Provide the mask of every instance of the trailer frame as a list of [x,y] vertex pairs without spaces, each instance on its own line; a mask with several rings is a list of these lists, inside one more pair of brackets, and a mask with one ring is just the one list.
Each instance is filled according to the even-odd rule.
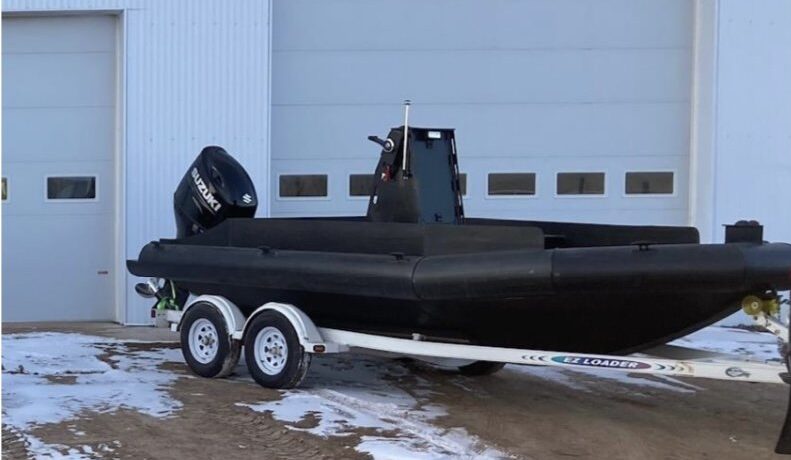
[[[189,299],[182,311],[167,310],[166,317],[171,329],[178,332],[182,317],[192,306],[205,301],[218,308],[225,319],[232,339],[241,341],[251,321],[263,311],[274,310],[284,315],[297,333],[300,342],[306,353],[323,354],[350,352],[375,352],[436,362],[436,358],[454,360],[487,361],[521,365],[545,366],[565,368],[592,368],[623,372],[763,383],[788,383],[788,369],[781,358],[776,364],[756,360],[736,359],[729,355],[669,345],[663,345],[636,354],[626,355],[597,354],[508,348],[432,341],[417,333],[409,339],[337,329],[319,327],[297,306],[275,302],[265,303],[246,318],[234,303],[221,296],[201,295]],[[756,324],[767,329],[785,345],[789,343],[789,328],[776,318],[760,312],[752,317]]]

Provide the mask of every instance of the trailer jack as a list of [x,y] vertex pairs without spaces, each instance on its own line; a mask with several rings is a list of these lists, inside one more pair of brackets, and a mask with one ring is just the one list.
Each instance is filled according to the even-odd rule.
[[[779,375],[785,384],[789,385],[789,398],[787,404],[787,409],[784,422],[774,451],[778,454],[791,455],[791,358],[789,355],[789,342],[788,329],[785,329],[785,336],[779,335],[772,331],[779,337],[783,344],[781,348],[782,357],[787,371]],[[789,314],[789,325],[791,325],[791,311]]]
[[744,298],[742,302],[742,310],[747,314],[752,317],[756,324],[766,329],[778,338],[781,344],[780,351],[785,368],[785,372],[778,373],[782,382],[789,386],[789,397],[785,419],[775,449],[776,454],[791,455],[791,356],[789,356],[789,325],[791,325],[791,310],[789,314],[789,322],[785,325],[779,320],[781,300],[775,295],[763,299],[752,295]]

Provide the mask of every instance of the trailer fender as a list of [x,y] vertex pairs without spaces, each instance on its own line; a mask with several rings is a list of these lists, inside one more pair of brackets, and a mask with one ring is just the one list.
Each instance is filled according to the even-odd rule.
[[[241,332],[245,325],[245,318],[240,309],[231,301],[221,296],[209,295],[203,295],[193,298],[191,297],[181,312],[180,317],[183,318],[185,313],[194,305],[204,302],[212,305],[220,311],[226,323],[227,329],[232,338],[237,339],[241,339]],[[180,329],[180,320],[179,325],[178,329]]]
[[237,339],[241,340],[247,330],[248,326],[254,318],[264,311],[271,310],[275,311],[281,314],[289,321],[296,332],[300,343],[306,352],[311,353],[334,353],[347,351],[347,348],[339,344],[325,341],[322,336],[317,327],[313,322],[304,312],[294,305],[274,302],[270,302],[261,306],[252,313],[247,319],[242,329],[235,332],[233,336]]

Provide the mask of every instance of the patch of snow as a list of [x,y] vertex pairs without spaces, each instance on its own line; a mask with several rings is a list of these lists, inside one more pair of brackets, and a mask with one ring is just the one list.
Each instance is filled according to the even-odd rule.
[[[361,442],[354,450],[369,454],[375,459],[400,460],[421,460],[454,458],[477,459],[506,458],[502,452],[492,449],[485,449],[479,452],[468,450],[452,452],[447,451],[443,452],[433,448],[431,443],[419,439],[407,440],[395,444],[391,438],[376,436],[361,436]],[[448,443],[451,438],[462,438],[455,441],[461,441],[461,445],[467,444],[464,440],[469,436],[461,429],[461,433],[444,433],[444,442]]]
[[[75,450],[63,445],[50,444],[46,444],[34,436],[26,435],[25,438],[29,452],[34,454],[36,458],[43,458],[57,460],[63,459],[76,460],[88,459],[92,457],[81,454]],[[66,454],[62,453],[67,450]]]
[[317,426],[308,428],[299,428],[295,426],[289,426],[290,429],[304,431],[322,437],[349,435],[357,427],[383,428],[385,423],[374,415],[354,409],[325,398],[317,394],[304,393],[298,390],[284,393],[282,400],[258,404],[249,404],[237,403],[237,405],[248,407],[253,410],[261,412],[267,411],[272,413],[273,417],[280,421],[295,424],[301,421],[311,414],[316,418]]
[[751,359],[765,361],[775,361],[780,360],[778,349],[778,339],[770,333],[758,332],[742,329],[717,326],[711,326],[669,343],[673,345],[719,353],[735,355]]
[[[169,396],[166,390],[179,376],[158,368],[161,363],[182,360],[179,349],[161,349],[146,351],[131,351],[125,346],[109,338],[67,333],[30,333],[5,335],[2,339],[3,385],[3,422],[25,434],[37,425],[61,422],[75,418],[83,411],[109,412],[128,408],[154,417],[168,416],[181,407],[181,403]],[[29,448],[34,455],[54,458],[88,458],[93,450],[85,445],[81,452],[71,448],[67,457],[60,454],[65,446],[47,446],[33,436],[25,435]],[[76,430],[75,435],[85,434]]]
[[[274,418],[287,424],[290,429],[305,431],[323,437],[351,435],[361,428],[374,431],[376,435],[363,435],[355,449],[369,454],[376,459],[428,459],[453,457],[474,458],[503,458],[509,455],[488,446],[461,428],[446,429],[431,423],[448,412],[441,406],[429,404],[429,397],[435,393],[429,382],[413,374],[403,366],[395,362],[362,357],[314,357],[310,373],[300,389],[281,391],[282,399],[278,401],[267,401],[255,404],[238,404],[256,411],[271,413]],[[298,427],[306,422],[306,418],[315,420],[315,426]],[[409,392],[400,386],[401,382],[408,383]]]
[[392,460],[401,459],[408,460],[413,459],[417,460],[443,458],[437,456],[436,453],[426,449],[417,442],[413,444],[407,443],[393,443],[391,438],[375,436],[362,436],[361,443],[354,449],[360,452],[369,453],[375,458],[392,459]]

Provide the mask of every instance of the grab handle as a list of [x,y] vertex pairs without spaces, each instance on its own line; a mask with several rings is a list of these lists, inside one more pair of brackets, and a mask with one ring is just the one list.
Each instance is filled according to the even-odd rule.
[[378,144],[382,147],[385,152],[389,152],[393,151],[394,147],[394,142],[389,138],[384,140],[375,135],[367,136],[367,139]]

